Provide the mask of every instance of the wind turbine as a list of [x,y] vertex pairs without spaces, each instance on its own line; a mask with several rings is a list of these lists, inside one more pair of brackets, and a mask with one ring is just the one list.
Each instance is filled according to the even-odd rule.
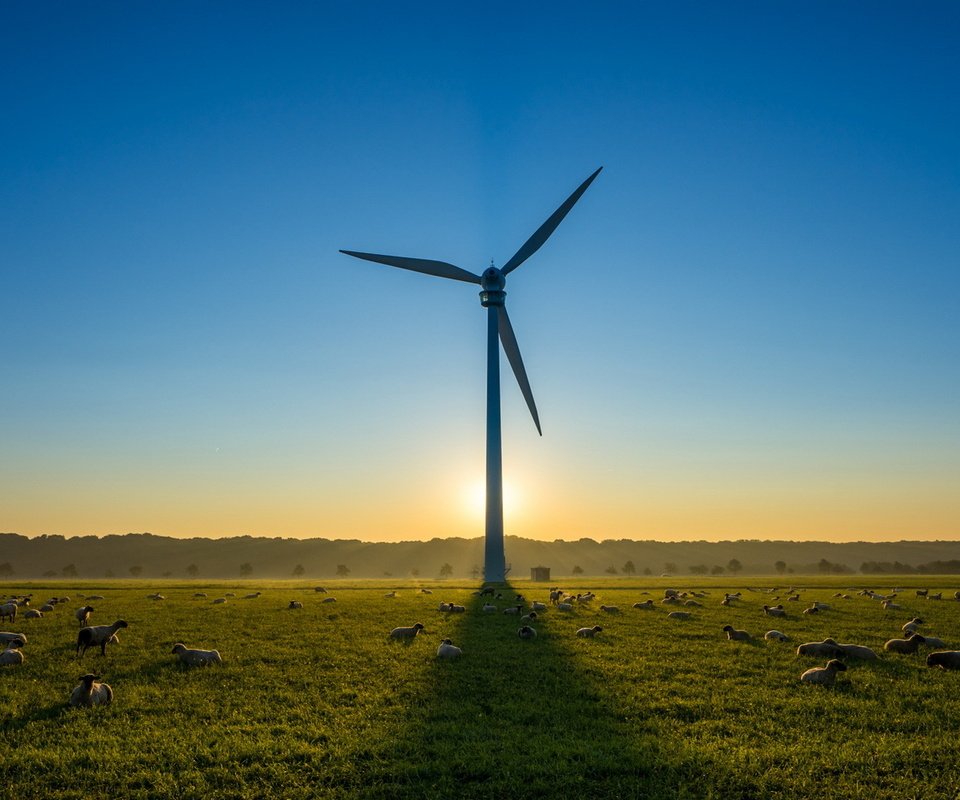
[[507,356],[538,431],[542,435],[539,417],[514,332],[505,307],[505,277],[518,267],[543,245],[602,169],[601,166],[579,186],[500,269],[492,265],[478,275],[447,262],[344,250],[339,252],[358,258],[408,270],[481,285],[480,302],[488,312],[487,358],[486,497],[485,550],[484,578],[488,582],[502,582],[505,578],[505,563],[503,529],[502,470],[499,339]]

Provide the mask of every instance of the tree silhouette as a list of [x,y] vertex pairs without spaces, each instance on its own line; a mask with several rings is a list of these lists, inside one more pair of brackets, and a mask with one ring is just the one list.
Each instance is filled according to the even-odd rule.
[[727,565],[727,570],[735,576],[743,569],[742,565],[740,561],[735,558],[731,558]]
[[617,573],[617,569],[612,564],[605,569],[605,572],[612,575],[616,575]]
[[410,572],[411,576],[416,578],[420,576],[420,572],[419,568],[412,568]]
[[199,574],[199,567],[195,563],[191,563],[191,564],[187,566],[186,571],[191,578],[196,578]]
[[44,578],[45,577],[52,578],[57,576],[57,572],[55,570],[49,569],[43,573]]
[[343,564],[339,564],[336,568],[336,574],[341,577],[345,577],[349,575],[351,570],[347,566]]
[[0,576],[6,577],[14,574],[14,570],[10,562],[3,562],[0,566]]
[[297,564],[294,568],[292,574],[296,577],[302,577],[305,573],[305,567],[301,564]]
[[712,575],[721,575],[724,573],[725,569],[722,565],[714,565],[710,571]]
[[129,567],[130,574],[134,577],[139,577],[143,571],[143,567],[139,565],[134,565]]
[[252,566],[249,562],[245,562],[240,565],[239,569],[241,576],[248,576],[252,574],[253,570]]
[[646,567],[645,569],[644,567],[643,574],[646,576],[650,576],[652,575],[652,571],[650,567]]
[[779,575],[783,575],[787,569],[787,565],[785,561],[777,560],[774,565],[776,570]]
[[676,563],[672,562],[666,562],[664,566],[664,571],[671,574],[675,573],[679,571]]
[[471,578],[475,580],[478,579],[480,572],[479,566],[474,565],[470,571]]
[[632,560],[629,560],[623,565],[622,570],[624,574],[632,576],[636,574],[636,568]]
[[692,565],[688,567],[691,574],[700,575],[706,575],[710,569],[705,565]]
[[575,565],[572,570],[572,574],[578,576],[583,574],[584,572],[583,568],[578,565]]
[[446,578],[450,577],[453,573],[453,567],[449,563],[445,563],[441,566],[439,574],[441,578]]
[[61,573],[64,577],[72,578],[77,576],[78,572],[76,566],[72,563],[71,563],[62,568]]

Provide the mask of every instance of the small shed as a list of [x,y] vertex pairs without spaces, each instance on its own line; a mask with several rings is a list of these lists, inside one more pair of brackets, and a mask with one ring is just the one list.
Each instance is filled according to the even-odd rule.
[[550,582],[550,567],[541,566],[531,567],[531,581],[546,582]]

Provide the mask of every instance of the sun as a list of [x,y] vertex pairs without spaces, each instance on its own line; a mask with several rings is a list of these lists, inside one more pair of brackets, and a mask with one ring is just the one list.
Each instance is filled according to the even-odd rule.
[[[485,519],[486,505],[486,491],[485,480],[476,480],[464,485],[462,492],[463,506],[471,518],[481,520]],[[503,486],[503,512],[505,520],[515,520],[522,508],[521,493],[515,483],[504,481]]]

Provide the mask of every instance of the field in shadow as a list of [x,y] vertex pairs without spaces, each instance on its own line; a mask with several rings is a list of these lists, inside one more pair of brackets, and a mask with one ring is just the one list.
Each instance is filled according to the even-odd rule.
[[571,796],[640,798],[702,796],[696,767],[662,748],[654,732],[637,721],[643,708],[617,708],[603,699],[601,689],[579,662],[574,649],[580,646],[606,648],[603,639],[577,640],[574,621],[550,610],[535,623],[537,639],[525,642],[517,637],[518,617],[501,613],[513,596],[513,588],[505,587],[496,613],[482,613],[479,598],[469,603],[465,614],[450,616],[444,630],[465,653],[458,661],[435,660],[421,680],[420,702],[410,708],[406,726],[383,752],[385,770],[372,769],[362,793],[370,797],[470,798]]

